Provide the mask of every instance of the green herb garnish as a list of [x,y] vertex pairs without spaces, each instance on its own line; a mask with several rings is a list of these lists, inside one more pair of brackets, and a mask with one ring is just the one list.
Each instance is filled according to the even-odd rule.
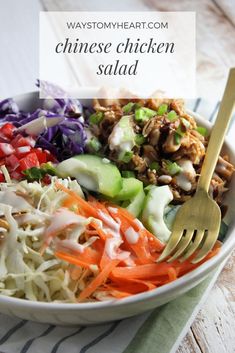
[[131,161],[133,154],[133,152],[131,151],[125,151],[127,152],[122,152],[119,156],[118,160],[125,163],[129,163]]
[[129,102],[129,103],[122,107],[123,112],[126,114],[130,113],[133,109],[133,108],[135,105],[135,103],[131,102]]
[[46,172],[48,174],[54,176],[58,173],[56,173],[56,168],[54,166],[51,162],[49,162],[41,164],[40,168]]
[[47,174],[52,176],[56,175],[56,170],[54,166],[49,162],[47,163],[42,164],[40,168],[36,167],[33,167],[23,171],[22,173],[26,176],[27,180],[32,181],[36,181],[40,180],[47,175]]
[[137,134],[135,137],[135,143],[140,146],[141,145],[144,143],[145,143],[146,139],[142,134]]
[[199,126],[196,128],[196,131],[200,133],[201,135],[205,137],[208,136],[208,131],[205,127]]
[[144,107],[143,108],[139,108],[135,110],[135,120],[138,122],[144,122],[157,115],[157,112],[151,109]]
[[143,109],[142,108],[138,108],[137,110],[136,108],[135,115],[135,120],[138,122],[142,122],[148,120],[148,119],[145,114]]
[[175,131],[174,137],[174,141],[176,145],[179,145],[181,141],[182,138],[181,135],[180,135],[176,132]]
[[141,109],[145,110],[144,111],[147,117],[149,118],[153,117],[157,115],[157,112],[151,109],[145,107]]
[[185,133],[183,130],[182,132],[181,125],[179,125],[175,132],[174,139],[175,144],[178,144],[176,145],[180,144],[180,142],[182,138],[185,134]]
[[97,112],[92,114],[91,114],[89,118],[89,121],[91,125],[97,125],[102,121],[104,116],[103,112]]
[[176,131],[182,138],[185,134],[185,133],[181,128],[181,126],[180,124],[176,130]]
[[160,167],[159,163],[155,161],[156,162],[152,162],[149,166],[149,168],[152,170],[156,170],[157,172],[160,168]]
[[43,178],[46,174],[44,170],[40,170],[42,169],[35,167],[33,167],[29,169],[23,171],[22,173],[26,176],[27,180],[32,181],[39,180]]
[[173,110],[172,110],[167,114],[167,118],[171,121],[173,122],[174,121],[178,119],[178,117],[177,113]]
[[187,129],[190,128],[190,123],[187,119],[183,118],[181,118],[181,120],[183,124]]
[[157,114],[161,116],[162,115],[163,115],[167,112],[168,108],[168,105],[166,104],[161,104],[158,109]]
[[179,173],[183,170],[182,169],[176,162],[169,161],[171,160],[166,160],[165,163],[166,169],[169,174],[173,176],[174,175]]
[[93,137],[88,141],[87,145],[92,151],[97,152],[101,149],[101,144],[97,138],[96,137]]

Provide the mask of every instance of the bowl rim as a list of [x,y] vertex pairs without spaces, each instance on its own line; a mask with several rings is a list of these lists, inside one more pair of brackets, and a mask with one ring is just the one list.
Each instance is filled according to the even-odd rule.
[[[147,292],[139,293],[123,299],[81,303],[70,303],[46,302],[34,301],[26,299],[7,296],[0,294],[0,304],[8,304],[21,307],[40,309],[62,310],[60,311],[69,310],[90,311],[99,309],[103,309],[123,307],[127,306],[131,304],[136,304],[143,301],[150,300],[157,297],[167,296],[188,285],[190,285],[194,282],[198,283],[202,280],[225,260],[231,253],[235,245],[235,220],[229,224],[227,236],[228,238],[223,245],[220,252],[216,255],[202,264],[197,268],[177,279],[160,287]],[[201,124],[210,129],[212,128],[213,124],[204,118],[199,114],[191,110],[186,108],[187,113],[193,116]],[[15,99],[24,98],[38,94],[38,91],[34,91],[14,96]],[[235,147],[225,138],[224,144],[235,157]]]

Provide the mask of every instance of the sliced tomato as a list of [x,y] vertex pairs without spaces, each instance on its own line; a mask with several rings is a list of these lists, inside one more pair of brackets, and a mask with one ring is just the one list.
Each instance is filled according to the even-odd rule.
[[17,180],[21,180],[22,178],[22,174],[16,170],[16,171],[11,172],[10,175],[12,179]]
[[10,155],[15,152],[15,149],[13,148],[11,144],[7,143],[0,142],[0,156],[1,158]]
[[35,152],[32,152],[28,154],[23,158],[19,161],[21,171],[23,171],[30,168],[35,167],[39,167],[40,165],[38,158]]
[[6,166],[10,169],[9,170],[13,171],[17,169],[19,166],[19,159],[13,154],[11,155],[10,156],[5,158],[5,162]]
[[43,151],[47,154],[47,162],[55,162],[58,160],[53,156],[55,155],[51,154],[51,152],[47,150]]
[[26,136],[28,137],[25,137],[26,142],[27,140],[28,145],[32,147],[32,149],[35,145],[36,144],[36,140],[31,136]]
[[[6,123],[0,127],[0,166],[5,164],[12,179],[20,180],[25,177],[22,172],[27,169],[34,167],[40,167],[41,164],[49,162],[49,161],[56,162],[56,158],[48,151],[38,147],[39,148],[35,147],[36,141],[36,137],[32,136],[23,136],[23,134],[19,133],[15,135],[16,127],[10,123]],[[0,182],[5,181],[4,174],[0,171]],[[50,183],[50,178],[45,178],[44,183]]]
[[9,137],[8,139],[0,130],[0,142],[9,143],[10,141]]
[[13,137],[13,133],[15,129],[16,129],[14,125],[10,123],[8,123],[4,124],[2,127],[1,125],[0,131],[4,136],[10,139],[14,138]]
[[35,140],[31,137],[25,137],[20,134],[17,134],[13,140],[11,142],[12,146],[16,148],[19,147],[29,146],[33,147],[35,144]]
[[28,144],[24,137],[20,134],[17,134],[11,142],[12,146],[16,148],[22,146],[27,146]]
[[45,163],[48,161],[47,156],[47,155],[46,151],[44,151],[40,148],[35,148],[31,150],[33,151],[32,152],[36,153],[38,159],[40,164]]
[[17,147],[15,151],[15,153],[18,159],[21,159],[22,158],[31,152],[32,150],[31,146],[20,146],[22,147]]

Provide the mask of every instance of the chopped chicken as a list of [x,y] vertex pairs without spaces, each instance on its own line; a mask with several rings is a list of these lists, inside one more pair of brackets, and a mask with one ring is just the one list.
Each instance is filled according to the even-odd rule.
[[[146,185],[150,184],[157,185],[168,184],[173,193],[175,203],[182,203],[192,196],[196,189],[198,177],[200,174],[201,166],[205,155],[208,139],[200,131],[194,118],[186,112],[183,100],[178,99],[174,100],[160,98],[156,99],[111,100],[94,100],[94,111],[103,113],[103,119],[99,124],[93,127],[93,133],[101,142],[106,155],[117,164],[120,170],[127,170],[134,171],[136,177]],[[110,144],[110,137],[114,128],[121,118],[126,115],[129,115],[131,120],[134,134],[142,135],[142,143],[134,145],[131,152],[133,154],[129,161],[120,161],[118,153],[115,152]],[[234,171],[234,167],[229,161],[228,157],[219,157],[217,166],[211,182],[210,193],[220,205],[223,195],[227,190],[227,185]],[[142,120],[135,119],[136,109],[138,109],[152,113],[147,118]],[[130,103],[131,109],[127,111],[123,107]],[[158,112],[163,108],[163,112]]]

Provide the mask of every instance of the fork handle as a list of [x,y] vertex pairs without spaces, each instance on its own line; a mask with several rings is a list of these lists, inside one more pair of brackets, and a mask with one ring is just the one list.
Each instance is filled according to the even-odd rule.
[[198,181],[197,191],[202,190],[208,192],[213,173],[217,163],[219,156],[224,140],[229,123],[231,119],[233,110],[235,103],[235,68],[230,69],[230,70],[226,86],[215,124],[214,124],[205,156],[202,167],[200,177]]

